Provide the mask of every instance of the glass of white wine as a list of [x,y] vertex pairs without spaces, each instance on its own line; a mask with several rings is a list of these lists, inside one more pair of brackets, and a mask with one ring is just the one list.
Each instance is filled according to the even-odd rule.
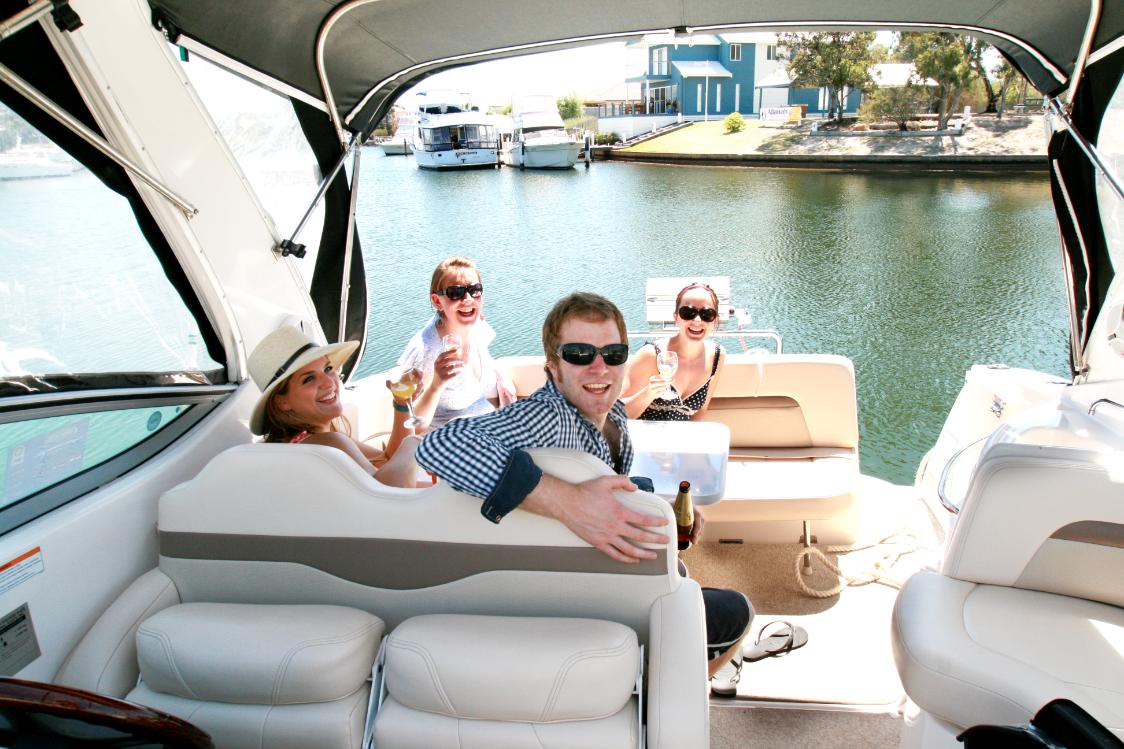
[[669,380],[673,378],[677,372],[678,362],[678,357],[677,353],[666,348],[658,349],[656,361],[657,367],[660,375]]
[[409,415],[403,424],[406,428],[412,428],[424,426],[425,421],[415,415],[412,406],[412,398],[417,388],[418,382],[416,369],[406,367],[391,385],[391,391],[395,398],[405,401]]

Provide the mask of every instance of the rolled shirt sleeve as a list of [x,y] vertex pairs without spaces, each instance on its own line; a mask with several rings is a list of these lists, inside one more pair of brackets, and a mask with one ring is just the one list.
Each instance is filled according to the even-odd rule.
[[[476,417],[454,420],[426,435],[416,451],[417,463],[458,490],[483,499],[482,514],[493,522],[498,522],[525,499],[541,481],[542,473],[525,450],[533,448],[566,448],[590,453],[614,468],[612,452],[602,433],[562,396],[551,381],[527,399],[514,403],[496,412]],[[622,440],[619,472],[626,474],[633,458],[623,406],[618,402],[609,416],[617,426]]]

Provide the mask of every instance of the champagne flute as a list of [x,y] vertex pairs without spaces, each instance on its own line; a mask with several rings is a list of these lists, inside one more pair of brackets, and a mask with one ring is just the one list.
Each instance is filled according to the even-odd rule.
[[658,350],[656,362],[658,370],[661,376],[669,380],[673,379],[677,371],[678,363],[678,357],[677,353],[666,348]]
[[[461,355],[462,343],[460,336],[456,334],[448,334],[442,337],[442,342],[443,352],[456,352],[457,359],[460,360]],[[450,375],[455,374],[455,372],[451,372]]]
[[405,401],[409,416],[402,424],[407,428],[412,428],[424,426],[425,421],[415,415],[412,406],[412,399],[418,384],[416,371],[412,368],[406,366],[398,377],[391,385],[391,391],[395,398]]

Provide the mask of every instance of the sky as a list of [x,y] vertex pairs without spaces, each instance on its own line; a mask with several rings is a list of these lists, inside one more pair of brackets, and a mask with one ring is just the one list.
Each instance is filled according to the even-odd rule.
[[[468,93],[471,102],[479,107],[500,106],[509,103],[514,95],[551,94],[558,97],[574,93],[585,99],[620,98],[609,94],[614,91],[622,91],[624,79],[643,73],[645,58],[641,49],[627,48],[623,42],[610,43],[476,64],[436,74],[409,90],[398,101],[405,105],[417,92],[438,90]],[[888,47],[892,45],[892,32],[877,33],[877,42]]]

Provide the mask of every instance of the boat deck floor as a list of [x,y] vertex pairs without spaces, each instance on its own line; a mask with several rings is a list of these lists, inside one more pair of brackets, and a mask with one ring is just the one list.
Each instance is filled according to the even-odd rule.
[[[847,577],[860,579],[833,596],[815,598],[802,591],[797,577],[811,590],[826,591],[839,584],[840,578],[820,560],[813,558],[810,570],[800,571],[801,544],[699,544],[681,555],[692,576],[704,586],[737,588],[749,597],[756,611],[750,639],[771,622],[782,620],[805,628],[810,636],[807,645],[782,656],[744,663],[737,698],[711,698],[712,747],[743,745],[750,740],[755,747],[836,746],[897,747],[903,693],[891,652],[891,613],[899,585],[917,570],[938,566],[946,519],[922,500],[915,489],[864,477],[861,500],[867,515],[879,521],[867,525],[856,547],[879,543],[849,551],[820,548]],[[850,733],[850,740],[824,740],[825,733]],[[869,581],[877,573],[881,581]]]

